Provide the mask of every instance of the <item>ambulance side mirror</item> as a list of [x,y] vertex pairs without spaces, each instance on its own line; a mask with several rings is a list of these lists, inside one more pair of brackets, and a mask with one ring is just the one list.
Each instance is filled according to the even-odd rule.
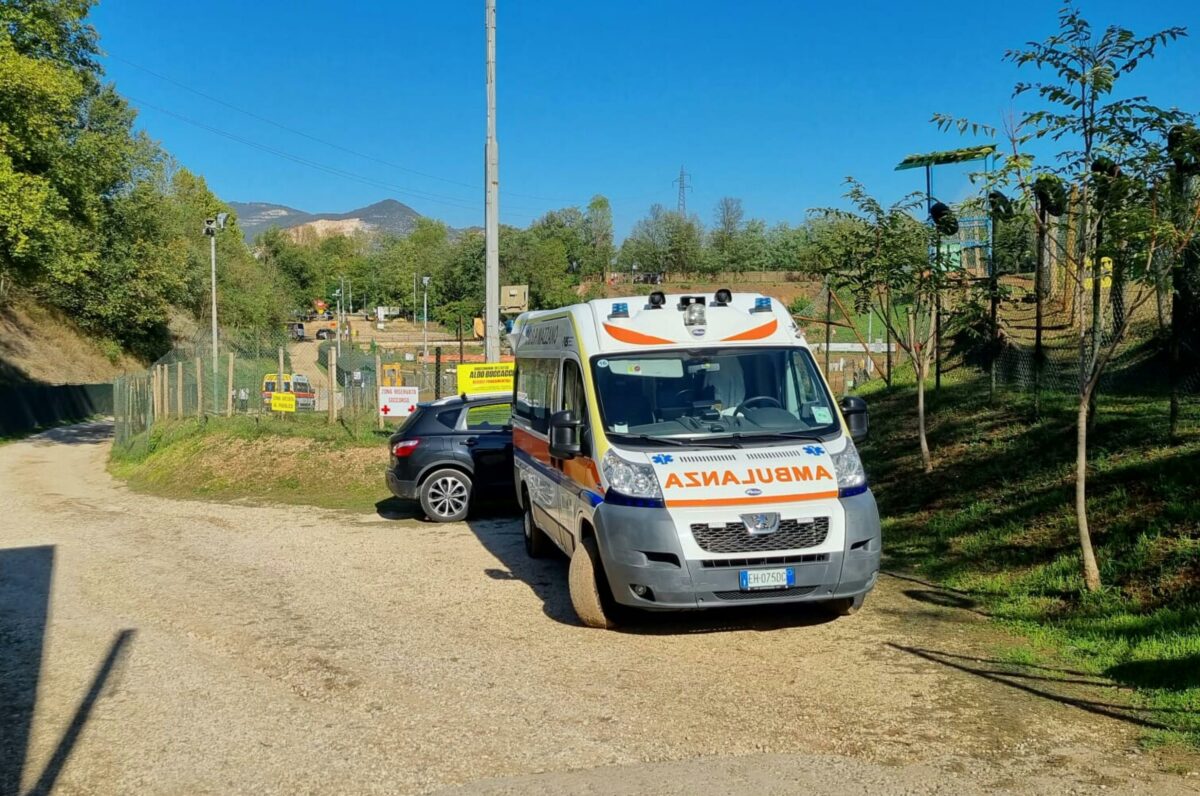
[[869,415],[866,402],[862,398],[855,396],[844,396],[841,402],[841,410],[847,424],[852,439],[856,442],[861,442],[867,438],[869,431]]
[[564,410],[555,413],[550,417],[549,450],[551,457],[561,459],[573,459],[581,454],[581,422],[571,410]]

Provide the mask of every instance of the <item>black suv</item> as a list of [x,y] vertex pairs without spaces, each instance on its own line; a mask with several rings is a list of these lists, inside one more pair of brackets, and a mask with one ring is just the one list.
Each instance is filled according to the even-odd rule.
[[389,439],[390,461],[386,476],[387,484],[393,495],[402,499],[419,500],[426,515],[433,521],[446,522],[464,520],[474,497],[512,498],[514,479],[511,416],[511,394],[470,397],[455,396],[420,405],[399,430]]

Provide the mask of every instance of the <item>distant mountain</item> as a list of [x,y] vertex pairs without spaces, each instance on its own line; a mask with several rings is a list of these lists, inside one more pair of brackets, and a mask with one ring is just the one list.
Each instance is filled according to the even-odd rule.
[[251,241],[261,232],[269,228],[292,229],[309,226],[318,236],[361,230],[405,235],[412,231],[421,215],[410,207],[394,199],[386,199],[365,207],[342,213],[312,213],[277,204],[254,202],[247,203],[230,202],[231,208],[235,211],[247,241]]

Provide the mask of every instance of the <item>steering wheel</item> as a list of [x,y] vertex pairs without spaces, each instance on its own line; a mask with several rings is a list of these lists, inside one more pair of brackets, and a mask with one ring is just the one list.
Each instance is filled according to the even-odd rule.
[[749,405],[758,403],[767,402],[774,405],[774,407],[782,409],[782,405],[780,401],[770,396],[761,395],[749,398],[741,402],[734,410],[734,414],[741,413],[743,409],[747,408]]

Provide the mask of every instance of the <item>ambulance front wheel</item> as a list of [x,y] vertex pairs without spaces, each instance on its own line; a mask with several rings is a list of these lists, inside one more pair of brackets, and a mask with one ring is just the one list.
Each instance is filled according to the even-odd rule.
[[616,626],[613,620],[613,601],[608,592],[608,583],[602,570],[598,548],[594,538],[589,537],[582,540],[575,548],[570,560],[569,571],[569,592],[573,608],[584,625],[591,628],[611,629]]
[[865,601],[866,593],[848,598],[843,598],[827,601],[824,604],[827,609],[836,616],[849,616],[858,612],[862,607]]

